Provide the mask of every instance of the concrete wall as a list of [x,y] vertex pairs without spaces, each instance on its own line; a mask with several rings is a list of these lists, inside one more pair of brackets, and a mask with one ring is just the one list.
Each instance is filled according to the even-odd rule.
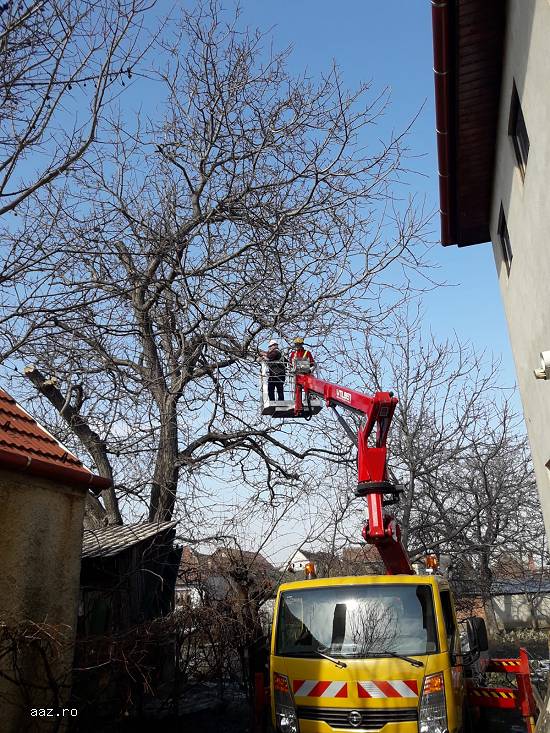
[[[499,128],[497,140],[497,160],[491,217],[491,238],[509,332],[547,533],[550,534],[550,463],[550,382],[534,379],[533,369],[539,367],[539,353],[550,348],[550,3],[546,0],[509,0],[505,62],[503,72]],[[513,80],[517,87],[530,142],[529,156],[524,180],[517,165],[512,139],[507,135]],[[501,202],[506,216],[513,256],[509,275],[504,261],[497,231]]]
[[[21,622],[32,621],[54,627],[53,637],[60,642],[49,647],[48,655],[54,675],[62,684],[60,704],[66,702],[71,667],[78,606],[79,581],[85,489],[62,486],[51,481],[2,470],[0,474],[0,609],[0,620],[12,626]],[[3,733],[12,733],[31,730],[49,730],[48,721],[31,719],[30,707],[51,708],[58,703],[50,692],[44,663],[35,647],[23,644],[17,659],[17,671],[8,666],[12,659],[5,656],[0,670],[19,677],[24,683],[17,687],[0,677],[0,726]],[[32,686],[45,685],[45,691]],[[9,643],[4,638],[0,644]]]

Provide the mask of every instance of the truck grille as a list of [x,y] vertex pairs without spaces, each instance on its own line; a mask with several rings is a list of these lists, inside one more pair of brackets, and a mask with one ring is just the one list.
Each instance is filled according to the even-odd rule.
[[[297,710],[298,718],[305,720],[322,721],[333,728],[338,729],[366,731],[377,731],[388,723],[418,721],[417,708],[380,709],[368,708],[332,708],[299,706]],[[361,714],[362,718],[361,722],[352,724],[350,715],[353,711]]]

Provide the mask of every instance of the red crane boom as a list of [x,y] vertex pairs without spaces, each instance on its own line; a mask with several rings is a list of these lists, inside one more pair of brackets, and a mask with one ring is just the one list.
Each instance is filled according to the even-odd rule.
[[[333,407],[337,405],[363,416],[364,420],[357,433],[358,463],[358,481],[355,494],[366,499],[368,510],[368,521],[363,530],[363,539],[377,547],[388,574],[413,574],[414,572],[406,551],[401,541],[401,529],[395,517],[384,510],[386,504],[395,503],[399,492],[396,486],[388,480],[386,439],[398,399],[390,392],[377,392],[371,396],[316,378],[309,373],[309,364],[305,365],[303,373],[298,363],[295,378],[295,416],[304,415],[307,410],[304,406],[313,395],[323,398],[327,406]],[[368,443],[376,425],[374,445]],[[384,499],[385,495],[390,495],[391,499]]]

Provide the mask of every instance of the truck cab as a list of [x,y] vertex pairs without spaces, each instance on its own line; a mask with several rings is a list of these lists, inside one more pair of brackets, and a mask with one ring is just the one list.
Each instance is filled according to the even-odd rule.
[[447,581],[440,576],[383,575],[328,578],[294,582],[281,585],[276,602],[271,644],[270,675],[273,726],[277,733],[340,733],[346,731],[383,731],[387,733],[458,733],[463,730],[464,682],[459,636],[451,593]]

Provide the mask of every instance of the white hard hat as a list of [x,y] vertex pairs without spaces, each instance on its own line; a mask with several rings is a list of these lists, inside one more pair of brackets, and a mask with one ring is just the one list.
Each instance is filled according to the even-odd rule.
[[278,341],[273,339],[271,340],[270,340],[268,345],[270,346],[274,345],[278,345]]

